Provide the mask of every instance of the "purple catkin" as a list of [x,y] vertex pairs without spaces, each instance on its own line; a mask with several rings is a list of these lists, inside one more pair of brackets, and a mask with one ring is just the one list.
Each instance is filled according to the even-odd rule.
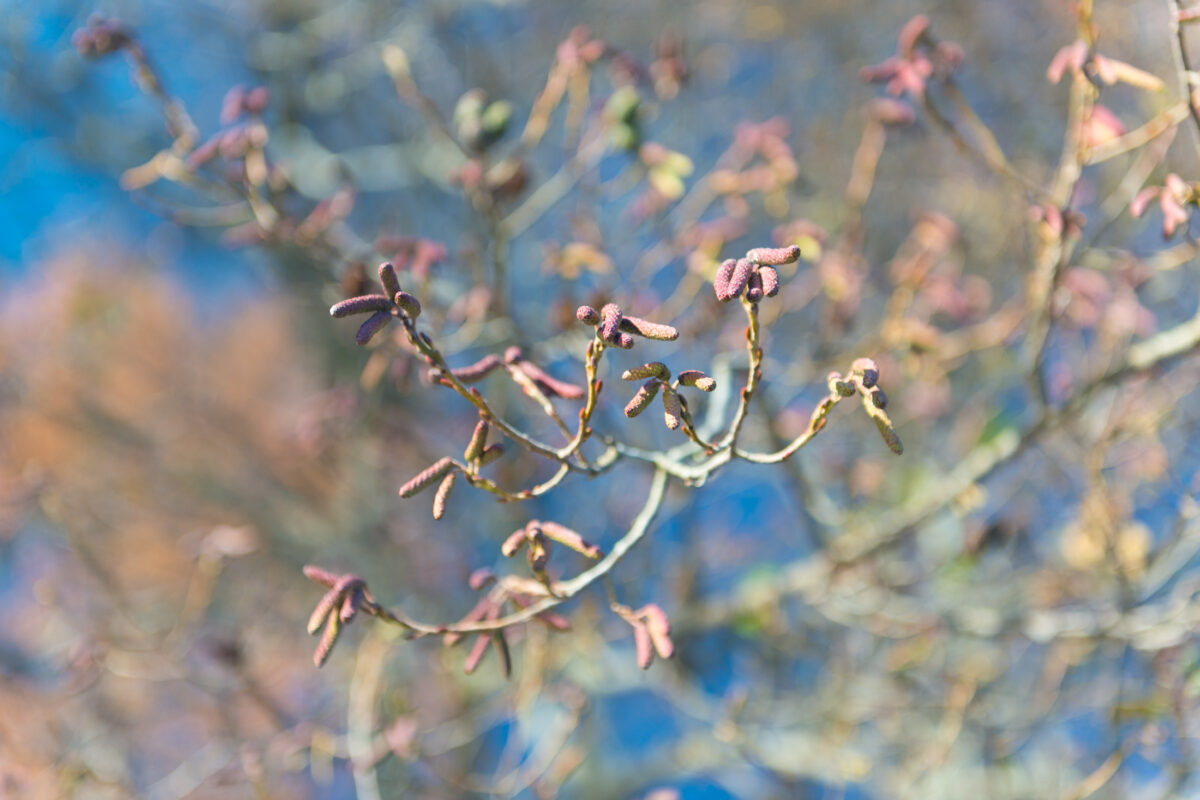
[[576,312],[576,316],[579,321],[585,324],[594,326],[599,324],[601,320],[601,316],[599,312],[591,306],[585,305],[580,305]]
[[463,383],[473,383],[481,380],[503,363],[496,354],[489,354],[473,364],[450,371],[453,376]]
[[469,443],[464,453],[464,460],[470,462],[479,459],[484,450],[490,426],[486,419],[480,419],[476,425]]
[[392,320],[392,314],[388,311],[377,311],[362,324],[356,333],[356,342],[360,345],[364,346],[381,330]]
[[343,594],[344,595],[339,612],[339,621],[344,624],[350,622],[356,614],[363,598],[363,589],[357,588]]
[[649,604],[641,610],[646,629],[659,656],[664,659],[670,658],[673,653],[673,643],[669,637],[670,629],[668,617],[661,607],[655,604]]
[[723,302],[730,300],[733,296],[729,291],[729,284],[737,263],[736,259],[726,259],[718,268],[714,281],[714,288],[718,301]]
[[642,385],[642,386],[625,407],[624,412],[628,418],[633,418],[641,414],[650,404],[657,395],[661,385],[659,379],[651,379]]
[[792,245],[787,247],[771,248],[755,248],[747,252],[746,258],[756,263],[775,266],[792,263],[799,259],[802,249],[797,245]]
[[469,675],[475,671],[482,660],[492,642],[492,638],[487,634],[481,634],[476,637],[475,642],[464,663],[464,672]]
[[331,612],[342,599],[342,593],[332,588],[322,598],[310,616],[307,627],[309,635],[315,635],[325,623]]
[[865,357],[856,359],[851,365],[851,373],[860,373],[862,385],[866,388],[872,388],[877,383],[879,376],[879,370],[876,362],[872,359]]
[[650,635],[645,625],[638,620],[632,623],[634,631],[635,646],[637,662],[639,667],[644,670],[649,668],[653,660],[653,647]]
[[442,480],[435,495],[432,508],[432,515],[435,520],[439,520],[444,516],[448,499],[456,481],[457,473],[451,470]]
[[314,654],[314,665],[319,668],[324,664],[332,650],[340,634],[341,628],[341,622],[337,616],[330,616],[330,617],[325,627],[325,631]]
[[250,113],[258,114],[263,112],[269,104],[270,96],[270,90],[266,87],[260,86],[249,91],[246,95],[242,105],[245,110]]
[[501,443],[494,443],[485,448],[479,458],[478,465],[482,467],[487,465],[498,459],[504,452],[504,445]]
[[525,544],[528,540],[528,536],[526,528],[522,528],[513,533],[502,543],[501,552],[505,557],[511,557],[517,553]]
[[219,140],[214,137],[203,143],[192,152],[187,159],[186,164],[189,169],[195,170],[212,160],[217,155],[219,144]]
[[620,325],[622,317],[621,309],[616,304],[610,303],[603,306],[600,312],[601,318],[599,329],[599,334],[604,341],[617,344]]
[[303,574],[309,579],[333,589],[342,577],[321,568],[313,565],[307,565],[303,567]]
[[548,537],[590,558],[602,558],[604,554],[600,548],[584,539],[579,533],[558,523],[548,521],[541,523],[541,531]]
[[414,477],[400,488],[399,495],[405,498],[415,495],[443,477],[455,465],[450,457],[444,457]]
[[665,364],[656,361],[651,362],[626,370],[622,374],[622,379],[627,381],[640,380],[652,377],[665,381],[670,379],[670,371]]
[[768,297],[773,297],[777,295],[780,287],[778,272],[772,266],[763,266],[757,271],[761,278],[762,287],[764,295]]
[[505,350],[503,357],[504,363],[509,364],[514,364],[524,359],[523,349],[518,346],[511,346]]
[[495,580],[495,573],[490,569],[485,567],[477,569],[471,573],[468,579],[468,585],[473,591],[478,591],[490,583]]
[[418,299],[410,293],[400,290],[393,295],[396,306],[411,319],[416,319],[421,313],[421,305]]
[[371,312],[388,311],[392,306],[392,301],[384,295],[368,294],[343,300],[330,307],[330,315],[335,318],[342,318],[347,316]]
[[682,408],[678,394],[668,387],[664,389],[663,395],[664,415],[665,424],[669,429],[674,430],[679,428],[682,423]]
[[729,299],[739,298],[747,285],[754,268],[754,263],[747,259],[739,259],[736,263],[728,285],[727,294]]
[[678,330],[671,326],[652,322],[636,317],[625,316],[620,320],[619,325],[620,330],[650,339],[662,341],[675,341],[678,337]]
[[619,332],[614,343],[617,347],[628,350],[634,346],[634,341],[632,336],[629,333]]
[[712,392],[716,387],[716,381],[699,370],[686,370],[679,373],[678,378],[680,384],[682,385],[694,387],[706,392]]
[[518,364],[518,368],[536,382],[546,393],[568,399],[578,399],[584,397],[585,391],[582,387],[555,378],[533,363],[523,359]]
[[764,293],[762,278],[757,268],[751,275],[747,283],[746,298],[749,303],[758,303],[763,299]]
[[383,262],[378,269],[378,278],[386,296],[393,297],[402,290],[401,288],[395,267],[389,262]]

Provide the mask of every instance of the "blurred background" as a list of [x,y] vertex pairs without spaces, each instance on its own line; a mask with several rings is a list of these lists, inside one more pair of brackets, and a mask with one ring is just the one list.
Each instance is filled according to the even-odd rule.
[[[1044,246],[1030,193],[957,145],[913,95],[886,109],[859,70],[897,54],[897,31],[918,12],[966,54],[952,85],[928,90],[959,124],[964,97],[1017,171],[1039,185],[1052,181],[1067,126],[1070,84],[1046,80],[1050,59],[1079,36],[1076,5],[1060,0],[842,0],[654,2],[299,0],[0,3],[0,609],[0,797],[959,798],[1200,796],[1194,776],[1200,607],[1196,366],[1187,349],[1147,370],[1121,371],[1132,345],[1187,327],[1197,307],[1195,245],[1187,229],[1166,242],[1156,206],[1136,220],[1126,210],[1138,188],[1196,175],[1195,131],[1181,129],[1084,171],[1069,195],[1079,242],[1058,277],[1043,370],[1051,411],[1036,403],[1022,356],[1030,317],[1026,283]],[[708,371],[734,390],[744,378],[743,317],[711,298],[714,264],[755,245],[801,243],[780,297],[764,302],[765,386],[746,428],[746,447],[766,452],[803,431],[832,370],[861,355],[878,359],[905,454],[892,456],[860,409],[840,407],[815,442],[782,465],[732,464],[700,488],[674,483],[648,537],[599,585],[565,606],[570,633],[530,624],[511,633],[515,673],[506,681],[491,654],[474,675],[463,675],[464,651],[359,618],[318,672],[304,624],[323,590],[300,573],[305,563],[363,575],[379,602],[433,623],[459,620],[477,601],[466,579],[477,567],[522,571],[499,554],[500,541],[531,518],[560,520],[608,549],[640,509],[650,471],[636,461],[517,504],[460,485],[444,520],[431,520],[427,495],[401,500],[396,487],[441,455],[458,455],[476,422],[471,405],[430,381],[393,326],[364,350],[327,306],[370,288],[379,258],[392,258],[425,308],[421,321],[456,367],[517,344],[557,377],[581,384],[586,331],[572,321],[575,306],[609,299],[681,329],[680,341],[612,355],[596,429],[648,448],[682,443],[653,413],[626,421],[619,370],[650,359]],[[1161,77],[1166,87],[1102,86],[1100,99],[1124,132],[1160,115],[1178,98],[1167,8],[1160,2],[1096,2],[1097,51]],[[182,168],[152,84],[134,81],[125,51],[89,61],[71,41],[95,12],[125,25],[196,133],[191,147],[240,130],[211,161]],[[638,670],[629,626],[609,610],[609,591],[629,606],[659,603],[673,620],[676,657]],[[549,441],[558,431],[518,389],[494,377],[481,386],[496,407]],[[546,480],[554,469],[513,445],[488,474],[508,488]],[[235,85],[270,89],[266,109],[220,119]],[[471,144],[471,89],[502,119]],[[539,117],[549,75],[562,78],[566,100]],[[591,36],[607,44],[599,61],[582,55]],[[248,173],[257,146],[270,172]],[[569,423],[578,404],[555,401]]]

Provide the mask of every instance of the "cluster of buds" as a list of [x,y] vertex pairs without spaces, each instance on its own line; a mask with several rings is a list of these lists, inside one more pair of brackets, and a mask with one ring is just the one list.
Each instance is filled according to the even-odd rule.
[[375,607],[375,601],[368,591],[365,581],[353,574],[338,575],[308,564],[303,570],[306,577],[329,589],[319,602],[310,617],[307,628],[310,635],[315,635],[324,629],[322,636],[314,655],[314,663],[319,669],[327,659],[340,634],[342,627],[353,619],[360,609],[370,614]]
[[[509,576],[497,587],[496,575],[490,570],[485,568],[474,571],[468,581],[470,588],[477,591],[494,586],[462,619],[460,623],[473,623],[499,619],[503,612],[506,600],[521,610],[545,595],[543,587],[530,581]],[[511,659],[504,631],[500,630],[478,633],[473,645],[464,662],[464,673],[471,674],[476,670],[489,649],[495,648],[499,654],[502,673],[507,678],[511,673]],[[563,616],[551,611],[545,611],[536,615],[537,619],[553,630],[560,632],[570,630],[570,622]],[[448,633],[442,638],[445,646],[453,646],[463,638],[462,634]]]
[[[494,371],[502,367],[506,368],[515,381],[531,395],[536,393],[568,399],[581,399],[585,393],[583,387],[557,379],[536,364],[526,358],[521,348],[515,346],[507,349],[503,357],[495,354],[490,354],[467,366],[449,370],[450,374],[461,383],[468,384],[481,381]],[[442,370],[435,368],[429,371],[428,376],[431,381],[446,384],[446,378]]]
[[1047,69],[1046,76],[1049,82],[1058,84],[1069,70],[1074,75],[1082,76],[1094,83],[1102,83],[1111,86],[1120,82],[1151,91],[1160,91],[1163,87],[1163,81],[1152,74],[1121,61],[1094,52],[1083,39],[1079,39],[1061,48],[1052,59]]
[[878,385],[879,369],[875,361],[865,357],[854,360],[848,374],[844,376],[837,372],[831,372],[827,379],[830,392],[830,399],[851,397],[858,393],[861,397],[864,409],[874,422],[886,444],[897,455],[903,454],[903,446],[886,411],[888,399],[882,388]]
[[712,392],[716,387],[716,381],[698,369],[681,371],[672,383],[670,369],[662,362],[651,362],[627,370],[621,375],[625,381],[646,380],[623,410],[628,418],[633,418],[644,412],[661,390],[663,399],[665,425],[673,431],[685,424],[691,424],[686,401],[678,392],[680,386],[694,387],[706,392]]
[[591,559],[600,559],[605,555],[600,548],[584,539],[579,533],[556,522],[548,521],[530,520],[526,525],[509,536],[501,546],[501,554],[510,558],[525,548],[529,566],[539,580],[548,587],[550,582],[546,570],[551,550],[551,541],[557,542]]
[[[449,457],[442,457],[400,487],[399,496],[403,498],[412,497],[437,483],[438,487],[433,500],[432,513],[434,519],[439,520],[444,516],[448,501],[457,479],[457,473],[462,467]],[[468,476],[476,475],[480,469],[498,459],[505,451],[502,443],[486,444],[491,425],[486,419],[480,419],[463,454]]]
[[86,27],[79,29],[72,37],[72,43],[82,56],[93,58],[108,55],[126,47],[136,46],[130,34],[119,22],[96,16],[89,19]]
[[776,266],[792,263],[800,258],[801,250],[799,244],[786,247],[772,248],[755,248],[748,251],[745,257],[740,259],[727,259],[719,267],[714,280],[714,288],[718,301],[725,302],[744,296],[748,303],[757,303],[765,297],[774,297],[779,291],[779,277]]
[[963,51],[957,43],[936,41],[929,32],[930,22],[927,16],[917,14],[903,26],[898,37],[897,54],[877,65],[861,68],[860,77],[867,82],[876,83],[886,82],[888,93],[897,96],[907,93],[920,99],[925,94],[927,81],[933,76],[948,76],[960,67],[963,60]]
[[636,317],[624,315],[618,305],[609,302],[598,311],[593,307],[585,305],[579,307],[576,312],[576,317],[581,323],[595,327],[597,337],[604,342],[625,349],[631,349],[634,343],[633,335],[660,341],[675,341],[678,337],[678,330],[672,326],[652,322]]
[[644,670],[650,667],[656,653],[660,658],[670,659],[674,652],[674,646],[670,636],[670,626],[668,618],[664,610],[656,604],[649,604],[639,609],[635,610],[622,606],[614,606],[614,610],[633,627],[637,662],[639,667]]
[[421,313],[421,305],[415,296],[401,289],[394,266],[390,263],[382,263],[378,269],[379,281],[384,291],[384,294],[366,294],[341,301],[330,308],[330,314],[335,318],[367,313],[371,314],[356,332],[356,340],[359,345],[365,345],[396,316],[403,314],[408,320],[413,320]]
[[1198,184],[1185,182],[1178,174],[1170,173],[1165,178],[1165,185],[1148,187],[1137,194],[1130,206],[1130,212],[1135,217],[1141,217],[1153,199],[1157,197],[1163,214],[1163,237],[1171,237],[1179,227],[1188,224],[1189,212],[1186,206],[1196,204],[1200,197],[1200,193],[1197,188]]

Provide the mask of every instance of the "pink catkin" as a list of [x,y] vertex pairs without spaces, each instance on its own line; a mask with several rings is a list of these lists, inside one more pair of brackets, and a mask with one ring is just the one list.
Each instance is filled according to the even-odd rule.
[[741,296],[748,283],[754,267],[754,263],[747,259],[739,259],[736,263],[728,285],[727,293],[728,299],[733,299]]
[[435,520],[439,520],[444,516],[448,499],[456,481],[457,473],[452,471],[445,475],[440,484],[434,498],[432,509],[432,515]]
[[490,426],[487,420],[481,419],[477,423],[472,435],[472,437],[464,453],[464,460],[469,462],[479,459],[485,448]]
[[411,319],[415,319],[420,315],[422,308],[418,299],[413,295],[407,292],[401,290],[394,293],[393,297],[395,305]]
[[616,304],[610,303],[604,306],[600,311],[601,317],[599,331],[601,338],[607,342],[617,344],[618,340],[619,327],[622,319],[621,309]]
[[750,276],[747,284],[746,297],[747,301],[753,303],[758,303],[763,299],[764,293],[762,278],[758,270],[755,270]]
[[584,539],[579,533],[558,523],[548,521],[541,523],[541,530],[548,537],[590,558],[603,558],[603,552],[600,548]]
[[638,417],[650,404],[658,394],[661,384],[658,379],[651,379],[642,385],[642,386],[625,407],[624,412],[628,418]]
[[400,488],[399,495],[406,498],[415,495],[443,477],[454,465],[452,459],[444,457],[414,477]]
[[779,290],[779,278],[777,270],[770,266],[762,266],[757,272],[761,277],[762,287],[764,295],[768,297],[773,297],[777,295]]
[[547,393],[567,399],[581,399],[586,391],[581,387],[555,378],[532,362],[525,360],[518,362],[518,367],[533,380]]
[[649,668],[653,660],[654,655],[651,637],[644,624],[639,621],[631,623],[633,627],[637,662],[639,667],[644,670]]
[[601,314],[591,306],[583,305],[578,307],[576,314],[577,319],[581,322],[585,324],[594,326],[599,324],[601,320]]
[[672,430],[678,429],[682,423],[682,408],[678,394],[668,388],[663,392],[664,417],[665,423],[668,428]]
[[714,288],[717,299],[721,302],[725,302],[732,299],[733,295],[729,291],[729,285],[737,263],[736,259],[726,259],[720,266],[717,271],[714,281]]
[[671,326],[652,322],[636,317],[624,316],[619,323],[620,329],[626,332],[642,336],[649,339],[664,341],[675,341],[678,337],[678,330]]
[[451,370],[451,374],[462,383],[473,383],[481,380],[502,364],[500,357],[494,354],[489,354],[473,364],[460,368]]
[[791,263],[799,259],[802,249],[797,245],[792,245],[787,247],[771,248],[756,248],[747,252],[746,258],[759,264],[775,266]]
[[626,370],[622,374],[622,379],[627,381],[640,380],[652,377],[662,380],[670,380],[670,370],[662,362],[651,362]]
[[324,595],[312,613],[308,622],[307,630],[310,635],[315,635],[325,623],[330,614],[335,607],[341,600],[341,593],[336,590],[332,589]]
[[673,643],[669,636],[670,632],[670,626],[668,618],[664,610],[656,604],[650,604],[641,609],[646,628],[656,651],[661,658],[668,659],[673,655]]

